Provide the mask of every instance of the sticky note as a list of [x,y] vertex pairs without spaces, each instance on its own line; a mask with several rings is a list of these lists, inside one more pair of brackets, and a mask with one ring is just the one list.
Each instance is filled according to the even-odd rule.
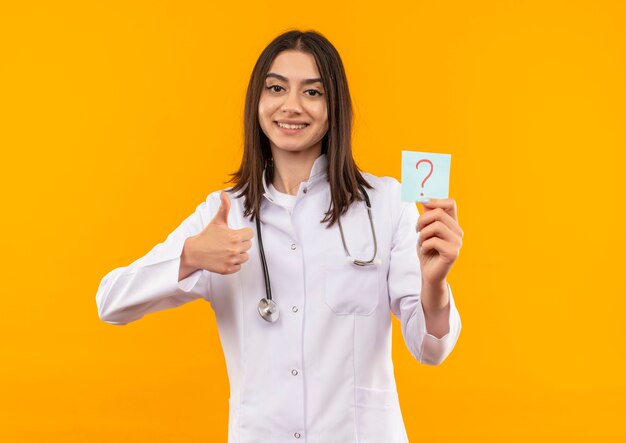
[[407,151],[402,151],[402,180],[401,197],[402,201],[411,202],[418,202],[425,199],[432,198],[448,198],[451,155],[447,154]]

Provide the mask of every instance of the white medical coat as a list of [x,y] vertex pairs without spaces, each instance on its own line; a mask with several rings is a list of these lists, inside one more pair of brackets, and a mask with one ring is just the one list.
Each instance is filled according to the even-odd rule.
[[[309,180],[301,184],[292,215],[267,191],[261,205],[262,233],[273,296],[280,309],[280,319],[271,324],[260,317],[257,303],[265,296],[264,278],[256,238],[249,252],[250,259],[237,274],[223,275],[200,269],[178,282],[180,256],[186,239],[200,232],[213,218],[220,204],[219,192],[214,192],[160,244],[128,266],[114,269],[103,278],[96,295],[99,316],[105,322],[121,325],[137,320],[149,313],[175,307],[200,298],[209,301],[215,313],[230,384],[228,443],[287,442],[330,443],[399,443],[408,441],[399,405],[391,356],[391,312],[400,320],[405,343],[413,356],[423,364],[438,365],[452,352],[461,329],[461,321],[450,290],[449,332],[442,339],[428,334],[420,298],[421,272],[416,250],[417,238],[415,227],[419,214],[414,204],[400,202],[400,185],[396,179],[364,174],[365,179],[375,188],[369,191],[381,265],[358,267],[347,262],[337,224],[330,228],[320,222],[330,204],[330,189],[325,174],[327,159],[323,154],[315,161]],[[360,202],[351,206],[341,220],[349,251],[354,258],[368,260],[372,255],[374,246],[365,204]],[[249,227],[256,231],[255,224],[243,216],[243,201],[230,194],[231,205],[227,223],[234,229]]]

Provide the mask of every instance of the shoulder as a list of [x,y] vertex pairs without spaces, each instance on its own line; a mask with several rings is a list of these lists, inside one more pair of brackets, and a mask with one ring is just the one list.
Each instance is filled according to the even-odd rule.
[[401,184],[396,178],[387,176],[380,177],[369,173],[362,173],[363,178],[372,186],[373,190],[367,193],[372,193],[379,198],[386,199],[391,204],[395,203],[400,204]]
[[364,179],[373,187],[372,191],[368,190],[368,194],[374,194],[370,197],[372,201],[372,207],[377,206],[379,211],[384,211],[389,215],[391,224],[394,227],[398,225],[400,219],[404,214],[417,219],[418,213],[415,204],[408,202],[403,202],[401,198],[401,193],[402,185],[396,178],[387,176],[380,177],[366,172],[361,172]]

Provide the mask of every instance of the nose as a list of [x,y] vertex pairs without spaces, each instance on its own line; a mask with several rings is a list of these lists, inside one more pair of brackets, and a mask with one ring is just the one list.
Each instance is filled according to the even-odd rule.
[[300,98],[297,90],[294,89],[284,96],[285,98],[280,110],[284,113],[294,112],[295,113],[301,113],[302,111],[300,102]]

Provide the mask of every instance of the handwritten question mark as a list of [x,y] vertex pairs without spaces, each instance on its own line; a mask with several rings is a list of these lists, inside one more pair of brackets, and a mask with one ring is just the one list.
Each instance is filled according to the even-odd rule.
[[[428,179],[432,174],[434,170],[434,168],[433,164],[430,160],[426,159],[422,159],[417,162],[416,167],[419,171],[419,167],[420,163],[426,163],[430,165],[430,170],[428,174],[423,180],[421,184],[422,191],[423,189],[425,184]],[[423,192],[420,192],[420,196],[424,196]]]

